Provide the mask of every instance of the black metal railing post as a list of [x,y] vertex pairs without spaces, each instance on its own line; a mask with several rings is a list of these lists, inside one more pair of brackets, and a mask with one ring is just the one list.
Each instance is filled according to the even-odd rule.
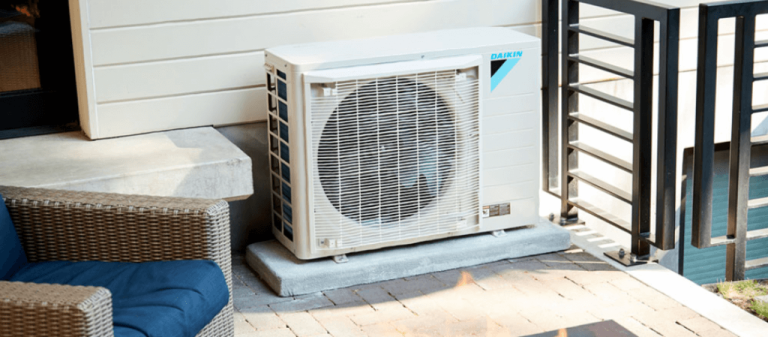
[[[768,79],[768,75],[754,73],[754,58],[755,48],[768,46],[768,42],[755,42],[756,16],[762,14],[768,14],[768,0],[724,2],[700,5],[699,18],[699,40],[697,86],[696,139],[694,154],[694,195],[692,225],[692,243],[697,249],[726,245],[726,281],[743,280],[747,270],[768,266],[768,257],[750,261],[746,260],[746,246],[748,241],[768,237],[768,230],[748,231],[748,209],[768,206],[768,198],[749,199],[749,181],[751,176],[768,175],[768,167],[750,168],[752,146],[768,143],[767,136],[751,138],[751,122],[753,113],[768,111],[768,105],[753,107],[753,87],[755,81]],[[721,19],[736,17],[734,58],[733,106],[729,164],[729,171],[727,232],[725,236],[711,238],[714,170],[714,159],[715,99],[716,93],[718,24]]]
[[571,24],[578,25],[579,19],[579,3],[574,0],[564,0],[562,10],[563,14],[562,27],[562,48],[563,52],[562,63],[562,96],[563,102],[561,106],[561,140],[562,144],[561,153],[561,215],[561,221],[573,221],[577,216],[576,209],[570,200],[578,197],[578,185],[573,176],[568,173],[578,169],[578,155],[575,150],[567,145],[578,140],[578,125],[575,120],[569,118],[571,114],[577,112],[579,99],[578,92],[571,89],[570,84],[579,82],[579,67],[578,62],[566,56],[572,51],[579,51],[579,33],[568,28]]
[[660,39],[659,54],[665,56],[659,58],[659,78],[664,80],[659,81],[659,103],[657,127],[658,131],[656,140],[658,144],[657,159],[658,164],[656,186],[656,235],[654,244],[658,248],[664,250],[670,250],[675,248],[675,221],[676,209],[675,205],[676,193],[677,124],[678,90],[680,23],[680,10],[667,10],[666,19],[660,21]]
[[559,113],[558,109],[559,69],[558,65],[559,53],[559,38],[558,34],[559,10],[559,0],[542,0],[542,7],[542,126],[543,157],[542,168],[542,187],[545,192],[551,192],[558,189],[559,184],[558,179],[558,136],[559,126],[558,121]]
[[650,244],[645,240],[650,234],[651,176],[653,96],[654,28],[654,21],[640,16],[635,16],[635,36],[634,53],[635,61],[634,80],[633,143],[632,208],[631,231],[631,252],[639,257],[650,255]]
[[[651,245],[666,251],[675,247],[675,207],[677,120],[677,99],[680,9],[639,0],[562,0],[562,76],[560,130],[560,186],[556,189],[552,183],[557,174],[553,171],[557,140],[550,139],[558,126],[553,121],[558,99],[552,92],[558,84],[558,78],[552,74],[558,55],[552,50],[558,34],[551,23],[557,19],[557,0],[544,0],[542,18],[545,22],[542,39],[544,60],[543,77],[544,164],[544,190],[561,199],[560,224],[578,221],[577,210],[584,211],[631,235],[631,254],[612,252],[607,255],[626,265],[648,262]],[[582,3],[634,15],[635,19],[635,36],[633,40],[584,26],[579,23],[579,5]],[[585,56],[579,52],[579,38],[583,34],[622,46],[635,48],[634,70],[629,70]],[[579,65],[587,65],[634,81],[634,101],[630,102],[601,92],[579,82]],[[660,65],[658,99],[657,175],[655,236],[651,237],[652,192],[653,118],[654,106],[653,75],[655,22],[660,22]],[[579,109],[579,95],[584,95],[629,111],[633,113],[633,131],[629,132],[582,113]],[[632,164],[580,141],[578,133],[580,125],[586,125],[633,144]],[[632,191],[628,192],[580,171],[578,163],[579,154],[585,154],[632,174]],[[626,221],[578,198],[578,183],[585,183],[632,206],[631,220]]]

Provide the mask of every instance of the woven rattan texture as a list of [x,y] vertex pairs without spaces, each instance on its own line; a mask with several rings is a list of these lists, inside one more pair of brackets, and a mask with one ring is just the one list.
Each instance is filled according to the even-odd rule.
[[232,336],[234,332],[233,314],[229,208],[225,201],[215,200],[127,195],[0,186],[0,190],[30,262],[62,260],[73,261],[83,261],[87,260],[133,262],[204,259],[216,262],[224,273],[230,292],[230,302],[198,335],[213,336]]
[[220,263],[222,252],[218,251],[224,240],[228,241],[228,211],[225,201],[183,199],[65,191],[0,187],[0,192],[3,196],[30,262],[58,260],[80,261],[87,260],[135,262],[186,259],[209,259]]
[[3,322],[0,331],[0,336],[98,336],[113,336],[111,302],[111,295],[107,289],[95,287],[79,287],[64,285],[41,284],[0,281],[0,316]]

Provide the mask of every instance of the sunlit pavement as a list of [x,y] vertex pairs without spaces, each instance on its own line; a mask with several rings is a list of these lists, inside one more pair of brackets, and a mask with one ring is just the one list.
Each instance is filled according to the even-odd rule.
[[611,320],[638,336],[735,336],[711,321],[624,273],[578,249],[573,249],[566,252],[498,262],[477,266],[294,297],[277,297],[252,271],[244,262],[242,255],[233,255],[235,322],[235,335],[239,337],[276,336],[522,336],[558,330],[581,325]]

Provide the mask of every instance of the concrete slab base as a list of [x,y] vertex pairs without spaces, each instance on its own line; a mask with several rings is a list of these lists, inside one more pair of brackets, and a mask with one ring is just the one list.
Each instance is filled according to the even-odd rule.
[[71,132],[4,140],[0,141],[0,185],[131,194],[237,200],[246,198],[253,193],[253,182],[251,174],[251,159],[236,146],[211,127],[195,128],[92,141],[79,132]]
[[543,219],[534,226],[510,230],[503,236],[497,237],[487,233],[360,253],[348,254],[349,262],[337,264],[330,258],[307,261],[299,260],[279,242],[272,240],[249,245],[246,254],[246,261],[279,296],[292,296],[377,282],[488,263],[505,259],[516,258],[564,250],[570,247],[570,233],[566,230]]

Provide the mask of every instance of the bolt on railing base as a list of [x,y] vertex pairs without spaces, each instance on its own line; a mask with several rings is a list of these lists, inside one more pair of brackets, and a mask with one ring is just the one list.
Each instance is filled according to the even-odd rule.
[[548,219],[553,223],[561,226],[578,225],[583,225],[586,223],[577,217],[570,217],[568,218],[557,216],[553,213],[549,215]]
[[658,262],[659,260],[649,255],[643,256],[638,256],[634,254],[629,253],[629,249],[621,248],[618,250],[609,252],[605,252],[604,255],[625,266],[628,267]]

